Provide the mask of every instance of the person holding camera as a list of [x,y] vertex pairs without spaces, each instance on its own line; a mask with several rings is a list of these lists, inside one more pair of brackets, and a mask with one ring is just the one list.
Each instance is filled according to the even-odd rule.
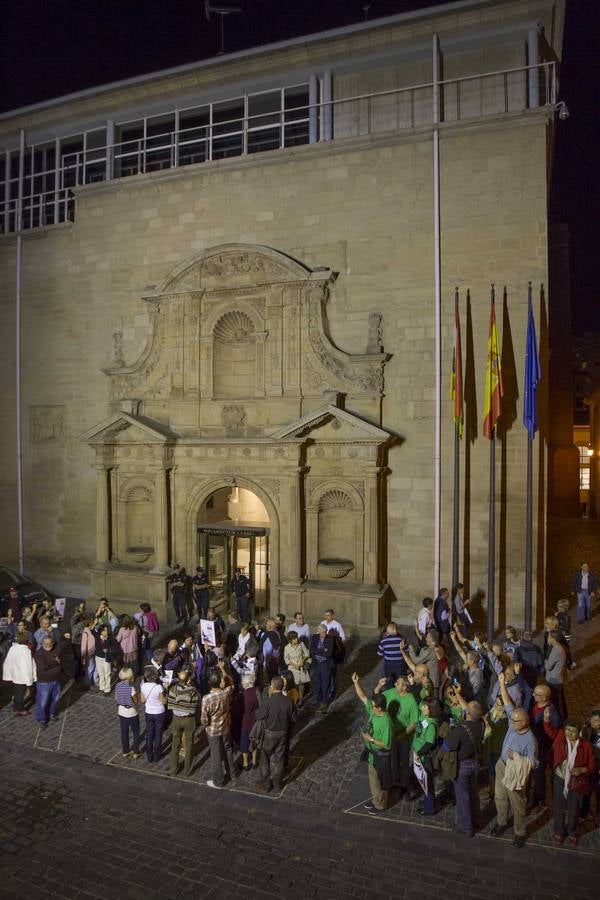
[[207,786],[218,789],[223,788],[225,781],[225,768],[228,768],[231,778],[237,777],[234,767],[231,737],[231,703],[233,692],[233,680],[224,670],[225,663],[221,661],[216,669],[212,671],[208,678],[209,692],[202,700],[201,723],[205,728],[209,745],[212,770],[212,778],[206,782]]
[[194,739],[196,727],[196,716],[199,699],[199,695],[191,677],[190,669],[185,665],[178,672],[168,687],[167,696],[168,707],[173,716],[171,726],[172,744],[171,749],[169,774],[173,776],[177,775],[179,764],[179,752],[182,745],[184,750],[184,774],[187,778],[192,774]]
[[361,687],[358,673],[353,672],[352,679],[357,696],[366,708],[368,719],[367,728],[360,733],[367,755],[369,784],[372,799],[363,805],[371,816],[377,816],[388,807],[388,791],[391,784],[391,753],[394,731],[392,720],[387,710],[387,702],[385,696],[380,693],[375,695],[371,702]]

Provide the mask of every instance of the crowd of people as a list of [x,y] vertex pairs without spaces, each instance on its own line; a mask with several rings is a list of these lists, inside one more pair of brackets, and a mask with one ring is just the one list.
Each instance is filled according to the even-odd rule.
[[[255,768],[260,770],[259,790],[279,789],[289,760],[289,746],[295,719],[309,690],[322,714],[335,698],[337,667],[345,660],[346,634],[330,608],[313,634],[299,611],[287,626],[283,613],[261,621],[241,621],[237,609],[230,610],[225,621],[213,606],[198,608],[198,625],[193,629],[185,601],[176,595],[181,574],[169,580],[185,631],[162,646],[155,645],[160,628],[156,613],[144,602],[133,616],[116,614],[106,599],[101,599],[91,615],[82,601],[66,623],[49,599],[8,613],[0,639],[3,680],[13,682],[13,707],[16,717],[35,715],[40,728],[56,718],[62,683],[68,678],[116,702],[123,757],[137,759],[141,754],[143,732],[139,713],[144,713],[146,758],[152,764],[162,758],[164,730],[171,728],[170,774],[177,775],[182,755],[184,776],[191,775],[198,726],[203,726],[210,752],[212,777],[206,782],[210,788],[222,788],[225,782]],[[214,643],[204,640],[201,616],[213,624]]]
[[554,843],[577,845],[581,818],[589,815],[591,798],[595,797],[596,826],[600,826],[600,709],[593,710],[586,723],[568,715],[564,686],[567,670],[575,666],[569,649],[571,628],[568,600],[560,600],[555,614],[546,618],[542,647],[535,643],[530,632],[507,627],[503,636],[489,642],[481,632],[470,636],[471,620],[460,583],[450,592],[443,588],[435,601],[427,597],[417,618],[412,642],[407,641],[396,624],[390,623],[379,641],[378,652],[382,660],[382,676],[369,698],[355,673],[353,677],[356,693],[366,708],[368,727],[362,732],[372,797],[364,806],[373,817],[406,794],[415,800],[420,794],[419,814],[433,816],[442,802],[456,804],[456,830],[472,837],[481,823],[480,786],[483,780],[496,813],[491,835],[502,836],[512,817],[515,846],[522,847],[526,841],[528,813],[545,806],[549,789],[552,795]]
[[[178,568],[168,580],[181,633],[161,642],[158,615],[144,602],[134,615],[117,615],[104,598],[90,614],[82,601],[66,622],[49,599],[21,608],[12,601],[0,627],[0,657],[3,680],[13,682],[13,712],[19,717],[34,714],[41,728],[57,717],[61,686],[66,677],[116,702],[123,757],[137,759],[144,749],[148,763],[157,763],[165,753],[163,734],[170,727],[169,774],[192,774],[198,737],[204,733],[210,756],[209,788],[219,789],[252,769],[259,769],[258,791],[279,790],[289,763],[290,742],[298,712],[310,695],[317,713],[325,713],[336,695],[338,668],[346,661],[347,634],[331,608],[313,631],[298,611],[289,624],[282,613],[262,621],[251,618],[250,586],[241,572],[236,573],[230,592],[237,606],[223,618],[210,603],[206,575],[199,567],[191,587],[198,620],[190,614],[185,571]],[[492,834],[499,837],[513,820],[515,846],[525,845],[528,814],[552,798],[554,843],[577,845],[581,818],[593,812],[600,827],[600,708],[585,723],[568,716],[564,685],[568,669],[575,666],[570,650],[571,621],[568,600],[559,601],[555,614],[546,619],[542,642],[536,644],[530,632],[507,627],[503,635],[490,641],[480,632],[471,633],[473,622],[462,584],[424,600],[409,640],[393,621],[387,625],[376,645],[383,669],[370,697],[355,672],[352,677],[356,693],[365,708],[366,722],[361,731],[371,793],[365,809],[375,817],[403,796],[419,800],[419,815],[433,816],[446,801],[456,805],[456,829],[471,837],[481,824],[480,787],[484,782],[496,813]],[[577,598],[578,622],[587,619],[591,598]],[[574,584],[584,591],[596,585],[591,576]],[[213,640],[206,640],[201,622],[210,622]]]

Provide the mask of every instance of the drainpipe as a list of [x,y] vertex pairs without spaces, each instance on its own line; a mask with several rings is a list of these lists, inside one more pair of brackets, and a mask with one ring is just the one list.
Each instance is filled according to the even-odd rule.
[[316,143],[318,140],[318,122],[319,118],[318,95],[318,82],[317,75],[313,73],[310,77],[309,82],[309,110],[308,114],[309,122],[309,143]]
[[538,30],[537,27],[529,30],[527,40],[527,63],[529,67],[528,71],[529,75],[528,82],[528,104],[529,108],[536,108],[539,104],[539,70],[537,67],[539,63],[539,49]]
[[[442,416],[441,404],[442,388],[442,368],[441,363],[442,341],[441,302],[441,252],[440,229],[440,174],[439,129],[435,126],[433,132],[433,197],[434,229],[434,268],[435,290],[435,434],[434,467],[434,568],[433,576],[434,596],[438,596],[440,581],[441,515],[441,462]],[[433,82],[433,120],[434,126],[440,121],[439,76],[439,36],[434,33],[432,44]]]
[[24,571],[23,507],[22,470],[22,439],[21,430],[22,426],[21,405],[21,304],[22,282],[22,238],[23,216],[23,196],[25,133],[21,129],[20,136],[19,153],[18,192],[16,216],[16,261],[15,348],[16,360],[15,369],[16,391],[16,455],[17,499],[18,553],[18,568],[21,575]]

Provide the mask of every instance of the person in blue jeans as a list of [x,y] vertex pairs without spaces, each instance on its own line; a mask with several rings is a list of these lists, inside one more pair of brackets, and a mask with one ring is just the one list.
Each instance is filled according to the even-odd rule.
[[[122,754],[124,758],[139,758],[140,734],[140,726],[136,703],[138,699],[134,685],[134,674],[132,668],[124,667],[119,671],[118,680],[115,690],[115,696],[118,706],[118,714],[121,734]],[[133,749],[130,751],[129,735],[130,731],[133,738]]]
[[580,569],[576,572],[573,578],[572,592],[577,598],[577,621],[579,625],[591,618],[591,601],[593,597],[598,589],[598,581],[597,576],[591,571],[587,562],[582,562]]
[[140,687],[140,700],[144,703],[145,709],[146,735],[145,742],[146,754],[148,762],[158,762],[160,758],[163,732],[165,727],[166,709],[166,694],[160,681],[158,671],[152,667],[147,667],[144,673],[145,680]]
[[36,703],[36,718],[41,727],[46,728],[50,719],[57,719],[57,707],[60,696],[61,656],[67,645],[66,639],[56,645],[52,636],[45,636],[42,641],[42,645],[35,654],[35,660],[37,672]]
[[456,803],[456,826],[458,831],[472,837],[476,827],[480,810],[478,789],[477,784],[484,730],[481,705],[476,701],[471,701],[466,708],[466,719],[456,727],[452,729],[443,746],[446,751],[456,751],[458,766],[457,777],[453,780]]

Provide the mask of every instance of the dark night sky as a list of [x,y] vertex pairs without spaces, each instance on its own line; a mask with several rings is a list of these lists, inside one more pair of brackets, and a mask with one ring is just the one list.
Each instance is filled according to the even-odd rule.
[[[219,49],[218,21],[205,20],[203,0],[4,0],[0,42],[0,112],[103,83],[213,56]],[[597,160],[600,143],[600,55],[597,48],[600,35],[600,0],[567,0],[568,13],[561,81],[561,98],[567,102],[571,116],[558,127],[551,215],[557,220],[569,223],[571,238],[571,275],[574,329],[578,333],[591,329],[600,331],[600,248],[597,236],[600,189]],[[225,24],[226,51],[232,51],[362,21],[368,0],[235,0],[245,13],[229,17]],[[444,0],[370,0],[370,20],[412,9],[443,4]]]

